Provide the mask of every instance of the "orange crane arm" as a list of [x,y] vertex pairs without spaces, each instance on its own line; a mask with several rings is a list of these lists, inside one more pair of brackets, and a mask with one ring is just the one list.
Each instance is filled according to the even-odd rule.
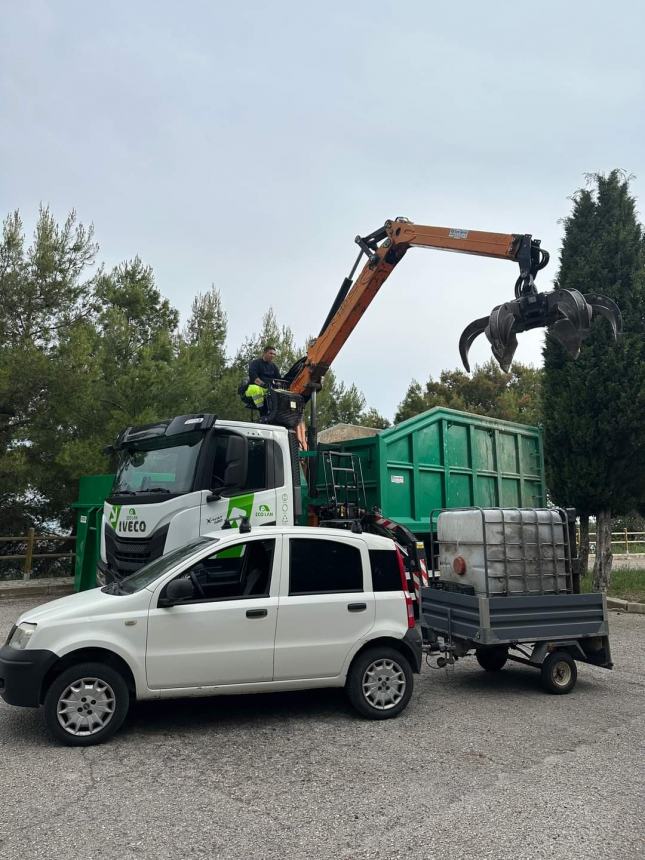
[[[322,378],[382,285],[410,247],[424,247],[520,262],[521,277],[530,277],[547,262],[549,255],[539,249],[539,241],[531,239],[530,235],[497,233],[418,225],[403,219],[385,222],[385,226],[366,237],[355,239],[361,251],[350,276],[346,278],[319,337],[309,347],[306,358],[293,368],[295,372],[289,386],[290,391],[306,396],[319,388]],[[363,253],[368,259],[354,284],[351,280]]]

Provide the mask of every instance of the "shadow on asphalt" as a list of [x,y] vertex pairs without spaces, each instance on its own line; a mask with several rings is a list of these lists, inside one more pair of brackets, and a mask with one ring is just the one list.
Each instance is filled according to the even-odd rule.
[[[537,669],[517,665],[508,665],[498,672],[488,672],[478,668],[474,660],[472,665],[467,666],[475,670],[466,672],[460,671],[449,673],[448,684],[453,684],[462,692],[467,692],[476,695],[487,694],[491,695],[522,694],[536,695],[558,698],[544,689],[541,680],[541,672]],[[587,680],[579,675],[575,686],[571,693],[564,695],[574,696],[578,693],[585,693],[594,689],[596,683],[593,679]]]
[[322,690],[195,698],[173,699],[137,702],[131,710],[125,729],[134,731],[143,730],[150,732],[181,728],[187,730],[198,730],[215,726],[219,729],[253,727],[259,723],[268,726],[277,721],[284,726],[286,721],[349,720],[360,719],[348,704],[343,690]]
[[[273,728],[277,726],[284,730],[289,724],[365,722],[350,706],[342,689],[323,689],[307,691],[157,700],[134,703],[126,721],[118,736],[152,735],[180,731],[189,733],[212,730]],[[429,705],[435,708],[449,708],[451,696],[466,695],[483,699],[505,699],[507,703],[519,695],[549,699],[586,697],[594,694],[600,681],[579,677],[576,686],[569,697],[553,697],[542,688],[539,671],[519,666],[507,666],[501,672],[489,673],[463,662],[455,671],[425,669],[417,682],[411,707]],[[19,743],[37,747],[51,745],[40,710],[6,707],[0,713],[3,744]],[[438,683],[434,688],[435,675]]]

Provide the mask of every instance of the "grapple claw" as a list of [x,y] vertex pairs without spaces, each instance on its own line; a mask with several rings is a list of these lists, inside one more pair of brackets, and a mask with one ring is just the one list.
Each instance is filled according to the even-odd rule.
[[603,316],[610,322],[613,334],[616,339],[622,330],[622,318],[618,306],[609,298],[594,294],[586,296],[576,290],[559,289],[547,293],[527,292],[510,301],[495,307],[488,318],[480,318],[469,325],[462,333],[459,344],[460,353],[466,370],[470,371],[468,360],[468,351],[474,340],[483,331],[491,345],[493,354],[504,371],[508,373],[517,345],[517,333],[540,327],[547,327],[551,335],[555,337],[574,359],[578,357],[582,342],[589,334],[594,311]]
[[490,316],[489,324],[485,331],[487,337],[491,345],[493,354],[504,371],[508,372],[518,344],[515,333],[517,323],[515,302],[508,302],[494,308]]
[[622,332],[623,328],[622,315],[618,305],[610,298],[596,294],[586,294],[585,299],[591,306],[593,310],[606,318],[610,323],[615,340]]
[[479,335],[485,331],[489,321],[489,317],[483,317],[473,321],[465,328],[460,337],[459,342],[459,350],[462,361],[467,372],[470,372],[470,366],[468,358],[468,354],[473,342]]
[[528,235],[515,237],[519,242],[514,256],[520,267],[520,275],[515,284],[515,298],[511,301],[496,306],[488,317],[479,318],[468,325],[463,331],[459,341],[459,351],[466,370],[470,371],[468,352],[475,338],[483,332],[491,344],[493,354],[504,371],[508,373],[517,345],[517,333],[540,327],[547,327],[549,331],[562,345],[573,358],[578,358],[582,341],[589,335],[594,311],[603,316],[610,322],[614,339],[622,332],[622,318],[618,306],[609,298],[595,294],[584,295],[577,290],[558,289],[545,293],[538,293],[535,284],[535,276],[548,263],[549,254],[541,249],[539,240],[534,240]]

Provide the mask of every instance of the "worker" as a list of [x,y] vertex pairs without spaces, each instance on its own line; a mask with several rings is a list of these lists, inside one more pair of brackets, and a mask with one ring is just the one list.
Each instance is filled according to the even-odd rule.
[[271,345],[265,345],[261,358],[254,358],[249,364],[249,382],[244,395],[251,399],[262,415],[265,411],[266,392],[273,381],[280,378],[280,371],[274,361],[276,354],[276,348]]

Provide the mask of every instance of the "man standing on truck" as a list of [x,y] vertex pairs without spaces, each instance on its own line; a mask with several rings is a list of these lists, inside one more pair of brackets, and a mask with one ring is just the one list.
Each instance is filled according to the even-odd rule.
[[249,363],[249,382],[244,395],[251,399],[259,410],[261,415],[265,412],[266,393],[273,380],[280,378],[280,370],[274,362],[276,355],[276,348],[271,345],[265,345],[262,356],[254,359]]

